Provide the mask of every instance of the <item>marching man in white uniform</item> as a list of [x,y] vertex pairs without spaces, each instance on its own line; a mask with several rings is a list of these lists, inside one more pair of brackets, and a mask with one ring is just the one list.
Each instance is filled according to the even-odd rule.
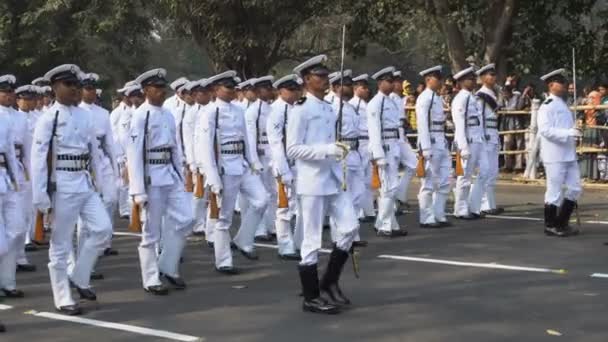
[[[130,131],[131,140],[127,149],[128,168],[130,177],[129,192],[135,203],[143,208],[143,220],[142,239],[138,249],[144,290],[155,295],[167,295],[169,290],[161,283],[161,275],[176,290],[184,289],[186,285],[179,272],[179,264],[187,234],[191,232],[193,221],[191,205],[192,202],[184,190],[184,180],[181,172],[183,164],[181,147],[177,141],[175,121],[171,114],[162,107],[166,91],[166,71],[162,69],[154,69],[141,74],[136,80],[142,87],[146,100],[133,114]],[[161,237],[161,225],[163,221],[166,227],[162,232],[162,251],[157,258],[156,247]]]
[[[89,73],[84,75],[81,81],[82,87],[82,101],[78,106],[88,112],[94,128],[98,146],[103,153],[103,157],[100,165],[104,174],[98,175],[103,181],[101,184],[97,184],[98,187],[104,187],[101,194],[110,194],[111,198],[104,198],[104,203],[109,216],[112,221],[118,194],[118,190],[116,181],[118,178],[118,170],[115,146],[115,139],[113,135],[109,114],[107,110],[95,104],[97,98],[96,91],[97,82],[99,81],[99,76],[94,73]],[[117,255],[119,252],[111,248],[110,240],[104,250],[103,255]],[[88,234],[86,226],[79,228],[81,234]]]
[[[81,72],[78,66],[69,64],[56,67],[46,74],[45,78],[51,82],[57,101],[39,118],[34,134],[32,150],[32,173],[33,205],[42,213],[51,218],[51,233],[49,255],[49,270],[55,306],[59,312],[70,315],[82,314],[79,306],[72,298],[70,285],[76,288],[82,299],[96,300],[96,294],[90,289],[90,275],[98,257],[112,235],[111,222],[102,199],[95,189],[103,181],[99,176],[105,174],[100,164],[104,153],[100,150],[92,122],[88,113],[78,107],[80,82],[79,76]],[[72,240],[75,226],[79,217],[87,227],[89,232],[82,242],[81,252],[69,278],[67,269],[68,258],[72,249]],[[52,168],[46,163],[49,152],[52,157]],[[112,194],[102,194],[105,200],[111,199]]]
[[[454,214],[456,218],[468,220],[481,218],[481,201],[488,174],[488,163],[485,142],[483,120],[473,91],[476,79],[475,68],[469,67],[454,75],[454,79],[459,82],[461,89],[452,102],[452,116],[455,127],[455,142],[460,153],[462,160],[464,175],[457,177],[455,192]],[[475,170],[479,169],[476,182],[471,186],[472,180]]]
[[[255,240],[261,242],[267,242],[271,240],[271,236],[275,233],[275,224],[277,205],[277,185],[272,173],[270,166],[270,147],[267,135],[267,123],[271,110],[270,102],[273,97],[273,90],[272,83],[274,80],[274,76],[265,76],[250,80],[250,83],[257,95],[257,100],[250,105],[245,112],[245,118],[248,144],[252,147],[253,157],[252,163],[260,165],[261,169],[259,175],[269,196],[269,200],[267,208],[265,208],[263,218],[255,233]],[[248,206],[245,200],[240,205],[241,214],[246,212]]]
[[2,75],[0,79],[0,216],[0,239],[5,239],[4,244],[8,250],[0,250],[0,289],[6,297],[13,298],[23,297],[24,293],[16,288],[16,274],[17,256],[24,246],[24,237],[29,227],[25,216],[31,216],[31,210],[25,214],[23,207],[29,208],[29,182],[26,175],[29,170],[29,152],[24,154],[24,148],[30,146],[29,134],[23,134],[28,131],[26,118],[12,108],[15,102],[15,77],[11,75]]
[[482,87],[476,92],[478,105],[481,111],[481,115],[484,129],[484,134],[486,142],[486,148],[488,164],[488,175],[481,207],[482,212],[486,214],[496,215],[503,212],[503,208],[497,208],[495,188],[499,173],[499,163],[500,141],[498,130],[498,117],[496,113],[498,105],[497,100],[497,96],[495,92],[496,76],[495,64],[491,63],[479,69],[476,73],[482,81]]
[[163,104],[163,108],[164,108],[170,112],[175,116],[177,116],[183,107],[183,101],[181,93],[182,88],[190,81],[186,77],[181,77],[171,82],[170,87],[174,92],[174,94],[165,100]]
[[372,222],[375,220],[374,201],[374,194],[371,187],[372,169],[372,165],[370,159],[368,130],[367,119],[367,102],[370,96],[369,83],[368,81],[369,77],[366,73],[353,78],[354,96],[348,101],[354,108],[359,117],[359,123],[358,152],[361,157],[361,161],[363,176],[364,191],[361,200],[362,212],[359,214],[361,222]]
[[209,80],[215,87],[216,100],[208,106],[206,113],[201,117],[200,124],[201,138],[197,148],[201,151],[207,187],[218,197],[219,213],[219,218],[215,224],[213,233],[215,257],[215,267],[218,272],[226,274],[234,274],[238,272],[233,265],[229,230],[231,225],[238,192],[248,203],[248,208],[242,217],[240,229],[234,239],[234,246],[247,258],[253,260],[258,259],[253,243],[256,230],[261,221],[263,213],[268,203],[268,196],[258,174],[261,170],[261,164],[251,162],[255,160],[253,147],[248,144],[245,119],[242,109],[233,103],[236,71],[228,71],[211,77]]
[[[300,256],[296,252],[291,226],[291,221],[297,210],[297,202],[295,184],[296,172],[294,162],[286,157],[286,146],[287,130],[291,117],[294,104],[297,99],[300,86],[297,75],[291,74],[277,80],[273,85],[279,91],[279,97],[271,104],[271,112],[267,122],[266,130],[270,146],[271,158],[270,164],[273,176],[276,182],[280,182],[283,186],[288,200],[287,206],[276,208],[276,228],[278,251],[279,258],[286,260],[300,260]],[[301,233],[301,218],[296,216],[296,230]]]
[[416,158],[410,147],[408,151],[405,140],[401,139],[403,132],[401,125],[402,112],[389,96],[393,88],[392,84],[394,67],[387,67],[374,74],[372,78],[376,80],[378,85],[378,92],[367,106],[367,118],[369,129],[369,147],[372,161],[378,166],[381,185],[377,201],[378,205],[378,213],[376,219],[375,227],[379,236],[392,238],[407,235],[407,231],[399,227],[395,215],[395,204],[398,187],[400,183],[399,170],[399,164],[405,161],[411,170],[416,167]]
[[420,227],[425,228],[442,228],[450,225],[446,218],[445,208],[450,188],[449,178],[452,160],[445,134],[446,115],[443,109],[443,102],[438,92],[441,87],[442,71],[442,66],[436,66],[419,72],[424,79],[426,85],[425,89],[416,100],[416,116],[418,132],[418,146],[421,156],[424,160],[425,175],[421,181],[421,186],[418,196],[420,211]]
[[[339,313],[341,306],[348,306],[351,302],[343,294],[338,283],[343,268],[348,258],[354,237],[358,229],[357,216],[348,193],[342,190],[343,175],[339,159],[346,157],[347,151],[343,144],[337,142],[335,134],[336,114],[330,104],[322,99],[328,86],[328,70],[323,64],[328,57],[320,55],[301,64],[293,70],[304,79],[306,95],[298,101],[291,115],[287,133],[287,157],[295,160],[298,173],[296,180],[296,190],[299,197],[300,210],[302,215],[303,237],[299,270],[303,296],[303,310],[318,313]],[[322,242],[323,220],[326,213],[336,224],[336,243],[330,255],[330,259],[324,275],[319,283],[317,264],[318,254]],[[321,296],[321,292],[328,296],[331,302]]]
[[[582,187],[580,179],[580,172],[576,152],[576,139],[582,137],[582,131],[575,126],[575,121],[572,113],[563,99],[567,91],[568,82],[566,78],[564,69],[558,69],[540,77],[547,85],[549,95],[540,108],[538,114],[538,122],[541,145],[540,155],[545,168],[547,183],[547,187],[544,200],[545,204],[545,234],[552,236],[566,237],[578,234],[578,229],[569,226],[570,217],[582,192]],[[562,189],[565,185],[566,189],[562,196]]]

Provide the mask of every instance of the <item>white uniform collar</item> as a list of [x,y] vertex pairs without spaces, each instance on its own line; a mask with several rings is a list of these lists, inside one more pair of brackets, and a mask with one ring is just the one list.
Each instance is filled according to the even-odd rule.
[[307,91],[306,96],[306,98],[312,99],[322,103],[326,103],[324,99],[322,97],[321,99],[317,97],[313,94]]
[[479,92],[482,92],[490,96],[495,100],[496,100],[496,96],[495,92],[491,89],[484,85],[480,88]]

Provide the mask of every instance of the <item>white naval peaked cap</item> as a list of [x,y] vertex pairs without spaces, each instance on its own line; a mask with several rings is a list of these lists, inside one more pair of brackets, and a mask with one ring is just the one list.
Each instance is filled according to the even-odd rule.
[[475,68],[472,66],[470,66],[460,71],[453,76],[453,77],[455,80],[459,80],[469,75],[475,74]]
[[328,74],[328,78],[331,79],[335,77],[341,72],[337,71],[334,71],[336,72],[330,72],[332,73]]
[[3,87],[9,86],[13,89],[16,82],[16,78],[14,75],[10,74],[6,74],[1,76],[0,77],[0,85],[5,86]]
[[15,89],[15,94],[18,95],[23,94],[21,93],[28,94],[26,93],[35,94],[39,94],[39,87],[32,85],[24,85]]
[[80,81],[80,74],[82,74],[81,69],[77,65],[73,64],[63,64],[52,69],[45,74],[44,77],[48,82],[53,83],[57,81],[69,80],[74,81]]
[[235,76],[234,79],[237,84],[242,82],[241,78],[237,76]]
[[103,91],[102,89],[96,89],[96,95],[99,97],[102,95]]
[[42,94],[48,93],[52,93],[52,89],[51,86],[47,86],[49,85],[40,87],[41,91],[44,93]]
[[273,87],[277,89],[288,87],[292,86],[297,87],[301,84],[297,81],[299,81],[299,77],[295,74],[291,74],[284,76],[279,79],[273,83]]
[[330,85],[339,81],[343,78],[351,78],[352,81],[352,70],[350,69],[345,69],[347,70],[344,70],[342,76],[339,71],[335,73],[335,75],[329,79]]
[[303,76],[309,72],[316,74],[320,74],[327,75],[329,70],[322,64],[327,61],[327,56],[323,54],[311,58],[297,66],[293,70],[294,73],[300,76]]
[[395,73],[395,67],[391,66],[390,66],[382,69],[375,73],[371,76],[372,79],[377,80],[382,77],[386,75],[390,74],[392,78],[394,71]]
[[397,78],[401,78],[402,76],[402,72],[399,70],[395,70],[397,71],[393,72],[393,77]]
[[30,83],[33,85],[40,86],[44,86],[48,85],[48,80],[47,80],[43,77],[39,77],[35,79]]
[[236,87],[238,89],[244,89],[251,86],[251,80],[253,80],[254,79],[250,79],[238,83]]
[[368,74],[365,73],[353,78],[353,82],[368,82],[369,77]]
[[556,76],[566,77],[566,69],[562,68],[555,70],[548,73],[540,77],[541,80],[547,82],[551,81]]
[[263,86],[264,84],[272,86],[272,82],[274,81],[274,77],[271,75],[261,77],[252,79],[250,83],[251,83],[251,85],[255,87],[259,86]]
[[183,85],[182,90],[190,91],[199,85],[199,82],[197,81],[190,81]]
[[233,82],[231,83],[236,83],[234,79],[237,75],[236,71],[230,70],[229,70],[213,76],[207,79],[212,84],[216,84],[221,81],[228,79],[229,79]]
[[491,71],[495,71],[495,64],[493,63],[491,63],[484,66],[478,70],[476,72],[477,75],[480,76],[487,72]]
[[186,77],[181,77],[175,80],[170,84],[170,88],[174,91],[178,91],[181,87],[185,86],[189,81]]
[[141,87],[139,84],[135,84],[124,88],[124,92],[125,96],[131,96],[134,92],[138,91],[141,92]]
[[84,81],[89,81],[98,82],[100,78],[98,74],[94,73],[83,73],[81,76],[81,80]]
[[423,77],[431,73],[432,73],[436,72],[441,73],[443,68],[441,65],[437,65],[437,66],[432,67],[424,70],[420,72],[419,73],[420,76]]
[[211,85],[211,83],[208,78],[201,78],[203,79],[198,80],[200,87],[205,88]]
[[145,72],[138,76],[135,80],[143,88],[148,85],[154,85],[152,84],[161,85],[167,85],[166,74],[166,70],[163,68],[157,68],[155,69],[149,70]]

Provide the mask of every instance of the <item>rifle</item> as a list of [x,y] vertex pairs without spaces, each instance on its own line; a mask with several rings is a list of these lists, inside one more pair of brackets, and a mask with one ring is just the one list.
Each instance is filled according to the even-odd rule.
[[[142,224],[141,215],[142,209],[141,204],[133,203],[130,223],[129,228],[132,232],[139,233],[142,231]],[[149,117],[150,113],[148,110],[146,114],[144,129],[143,146],[143,169],[144,187],[151,182],[148,178],[146,170],[147,170],[147,136],[149,124]]]
[[[221,168],[219,168],[219,158],[221,158],[220,154],[218,141],[219,137],[218,131],[219,129],[219,108],[217,106],[215,116],[215,121],[214,144],[214,152],[216,163],[220,172],[221,177]],[[217,196],[212,190],[209,195],[209,201],[210,219],[219,219],[219,212],[220,210],[218,205]]]
[[[52,195],[56,190],[56,184],[53,180],[53,173],[54,165],[53,167],[54,157],[54,138],[56,134],[57,126],[58,122],[59,110],[57,110],[54,117],[48,151],[46,160],[47,166],[47,194],[52,204]],[[45,240],[44,219],[44,214],[38,210],[35,221],[34,239],[33,240],[39,244],[43,244]],[[50,215],[52,208],[51,206],[47,215]]]
[[[288,208],[289,206],[288,198],[285,185],[280,178],[277,179],[278,189],[277,187],[278,195],[278,208]],[[286,130],[287,118],[288,104],[285,104],[284,116],[283,121],[283,135],[282,140],[285,157],[286,155]]]
[[[371,188],[374,190],[380,189],[381,185],[380,177],[379,172],[379,167],[375,161],[373,161],[372,164],[372,173]],[[381,107],[381,111],[379,116],[380,122],[380,134],[382,138],[383,127],[382,123],[383,117],[383,113],[385,97],[382,98]]]
[[194,191],[194,197],[197,198],[203,198],[204,196],[204,176],[199,172],[197,172],[196,179],[196,185]]
[[[456,176],[462,176],[464,175],[464,171],[460,149],[457,148],[456,152],[455,163],[455,172]],[[467,135],[468,115],[468,106],[470,99],[470,94],[466,102],[465,106],[464,123],[465,134],[465,138],[468,139]]]

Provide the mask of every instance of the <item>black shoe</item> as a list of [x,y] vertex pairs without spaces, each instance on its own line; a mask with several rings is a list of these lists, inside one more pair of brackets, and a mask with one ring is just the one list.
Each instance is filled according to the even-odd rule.
[[2,289],[2,291],[7,298],[21,298],[25,297],[25,295],[23,291],[16,289],[9,290],[7,289]]
[[339,279],[343,269],[344,265],[348,259],[349,253],[336,248],[334,248],[331,253],[327,268],[320,282],[319,288],[321,292],[327,295],[333,303],[339,306],[346,306],[351,304],[351,301],[344,295],[339,286]]
[[210,249],[214,249],[214,242],[207,241],[207,245]]
[[499,215],[505,212],[504,208],[493,208],[495,209],[491,209],[482,211],[483,214],[488,215]]
[[352,246],[355,247],[367,247],[368,245],[368,241],[362,240],[358,240],[360,241],[353,241]]
[[258,243],[265,243],[272,242],[273,240],[271,236],[267,235],[258,235],[260,236],[255,236],[254,241]]
[[307,300],[307,299],[304,300],[302,306],[303,311],[308,312],[326,314],[336,314],[340,313],[340,308],[336,305],[331,304],[326,300],[321,297],[316,298]]
[[440,224],[442,228],[454,226],[448,221],[439,221],[438,223]]
[[81,299],[84,299],[92,301],[96,301],[97,299],[95,292],[92,289],[88,288],[81,288],[79,287],[74,283],[70,280],[70,286],[75,289],[79,294]]
[[154,295],[161,296],[165,296],[169,294],[169,290],[165,286],[161,284],[162,285],[156,285],[145,288],[143,289],[147,292]]
[[38,247],[32,243],[27,243],[24,248],[25,251],[28,252],[33,252],[38,250]]
[[482,213],[472,213],[470,214],[473,218],[474,219],[480,219],[485,218],[485,215]]
[[238,249],[237,245],[233,242],[231,242],[230,245],[230,249],[232,250],[236,250]]
[[194,231],[192,234],[192,236],[199,237],[203,237],[205,236],[205,232],[203,231]]
[[300,261],[301,260],[301,256],[299,254],[295,253],[289,253],[287,254],[278,254],[279,259],[286,260]]
[[106,248],[103,253],[104,256],[114,256],[119,255],[119,253],[118,251],[111,248]]
[[6,332],[6,329],[4,325],[0,322],[0,333],[2,333]]
[[104,275],[103,274],[96,271],[93,271],[91,274],[90,279],[93,280],[102,280],[104,279]]
[[185,281],[180,277],[172,277],[165,274],[162,276],[177,290],[183,290],[187,288]]
[[36,270],[36,266],[28,263],[29,264],[17,264],[16,268],[16,272],[35,272]]
[[244,249],[237,248],[240,253],[246,258],[250,260],[259,260],[259,256],[257,254],[255,250],[248,251],[242,250]]
[[400,230],[392,230],[391,233],[393,237],[404,237],[408,235],[408,231],[407,231],[403,229],[398,229]]
[[472,214],[466,214],[468,215],[458,216],[453,216],[457,219],[462,220],[475,220],[479,218],[477,217],[476,217]]
[[119,218],[123,220],[127,220],[131,218],[130,217],[129,215],[121,215]]
[[73,304],[73,305],[62,306],[56,309],[59,313],[66,315],[72,316],[81,315],[82,313],[82,309],[77,304]]
[[437,222],[433,222],[433,223],[424,224],[420,224],[420,228],[433,229],[442,228],[443,226],[442,224]]
[[362,223],[368,223],[375,222],[376,219],[375,216],[366,216],[364,217],[359,219],[359,222]]
[[550,236],[565,237],[567,236],[567,232],[564,230],[560,228],[554,227],[545,227],[544,231],[545,235]]
[[41,241],[43,242],[36,241],[32,241],[32,244],[34,244],[38,250],[38,247],[47,247],[49,246],[49,242],[47,241]]
[[391,238],[403,237],[408,235],[408,232],[405,230],[393,230],[389,231],[381,230],[377,230],[377,235],[378,237]]
[[215,268],[217,272],[224,274],[231,275],[236,275],[239,273],[237,269],[235,267],[229,266],[223,266],[221,267],[217,267]]

